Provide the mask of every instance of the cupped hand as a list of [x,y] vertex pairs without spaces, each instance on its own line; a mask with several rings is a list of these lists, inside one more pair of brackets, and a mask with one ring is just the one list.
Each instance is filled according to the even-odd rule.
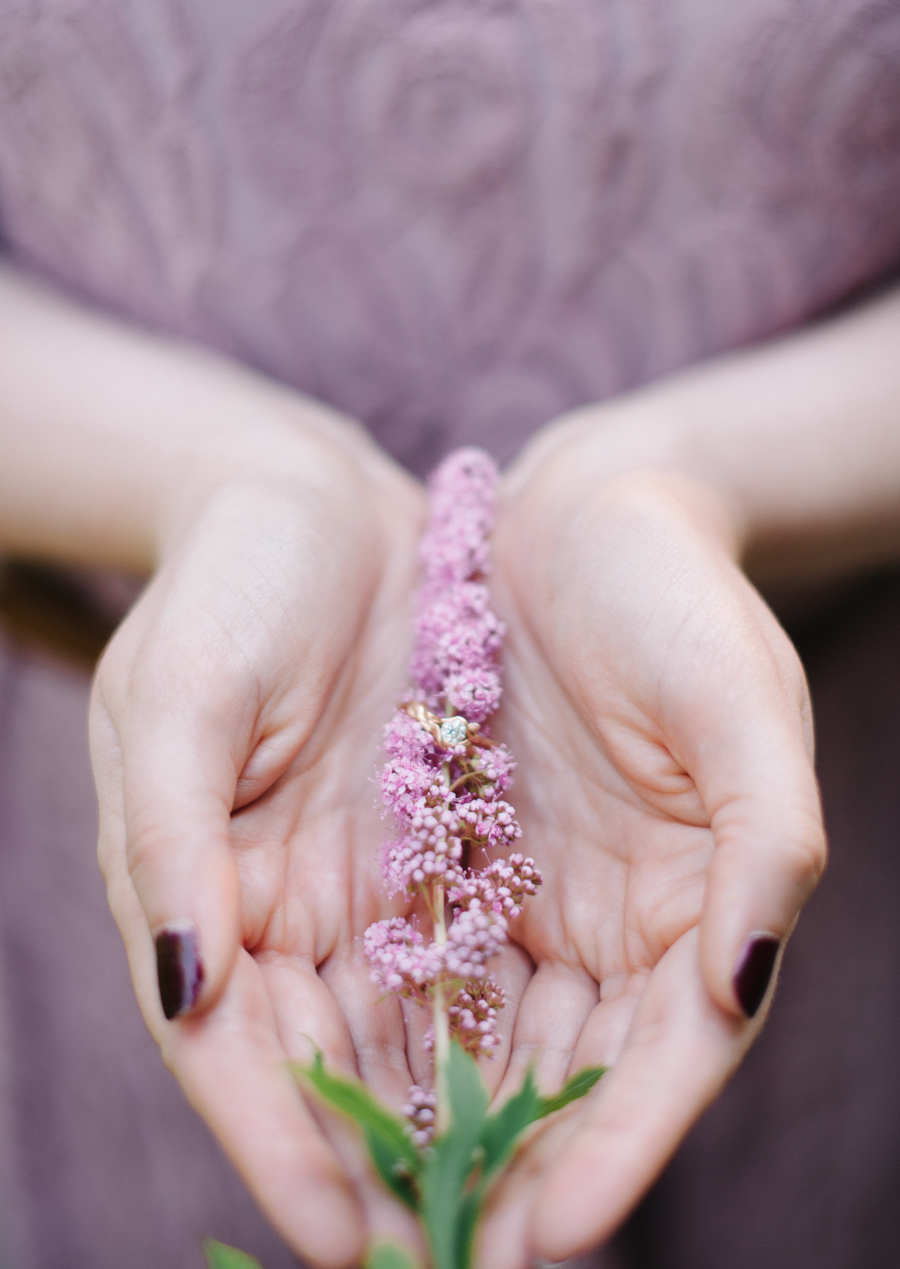
[[[313,1041],[334,1068],[359,1073],[392,1102],[401,1101],[410,1082],[402,1017],[395,1001],[378,1005],[359,955],[357,938],[371,921],[391,914],[374,857],[383,833],[372,780],[382,730],[404,685],[424,500],[420,487],[368,449],[360,460],[315,438],[257,477],[251,467],[209,491],[167,548],[155,578],[116,635],[100,664],[92,702],[91,737],[101,816],[99,854],[144,1018],[190,1100],[210,1124],[271,1220],[297,1251],[321,1266],[358,1264],[369,1228],[380,1225],[413,1235],[373,1183],[359,1155],[331,1122],[326,1133],[290,1078],[287,1059],[309,1061]],[[165,1016],[159,992],[154,939],[163,955]]]
[[560,1261],[605,1240],[647,1188],[698,1115],[716,1095],[757,1033],[771,996],[768,972],[824,866],[825,845],[813,766],[810,706],[802,668],[784,632],[735,563],[734,516],[717,494],[682,477],[650,473],[605,477],[597,446],[575,428],[537,462],[527,456],[511,473],[495,539],[496,603],[508,623],[502,735],[519,761],[514,799],[524,833],[522,846],[542,867],[545,884],[512,929],[536,967],[515,1014],[512,1053],[501,1094],[517,1086],[528,1063],[536,1060],[539,1083],[552,1090],[579,1067],[598,1063],[612,1068],[592,1094],[537,1135],[500,1191],[482,1237],[480,1263],[493,1269],[524,1269],[534,1255]]

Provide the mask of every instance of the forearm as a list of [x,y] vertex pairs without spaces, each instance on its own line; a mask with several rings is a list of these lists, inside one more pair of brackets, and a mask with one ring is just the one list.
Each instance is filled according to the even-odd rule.
[[829,322],[758,348],[715,360],[610,403],[573,412],[536,439],[513,475],[514,487],[523,485],[542,460],[557,464],[576,449],[580,456],[567,478],[589,481],[642,470],[689,478],[721,497],[739,550],[752,574],[766,578],[797,572],[823,573],[900,556],[900,291],[886,297]]
[[213,488],[234,479],[304,482],[317,489],[330,481],[354,480],[365,470],[381,475],[388,465],[361,430],[338,413],[203,350],[145,333],[70,304],[4,268],[0,269],[0,550],[44,558],[147,570]]

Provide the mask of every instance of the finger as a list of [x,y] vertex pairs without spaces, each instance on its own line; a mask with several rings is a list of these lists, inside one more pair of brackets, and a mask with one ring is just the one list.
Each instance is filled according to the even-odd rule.
[[563,1084],[569,1072],[572,1056],[588,1017],[597,1004],[599,991],[596,983],[586,971],[553,961],[543,961],[529,978],[517,1006],[515,1000],[509,1016],[504,1012],[502,1026],[512,1030],[512,1051],[496,1099],[501,1103],[521,1088],[527,1069],[532,1069],[538,1086],[545,1093],[556,1092]]
[[[648,979],[645,974],[620,975],[604,982],[604,999],[598,1003],[598,985],[586,973],[553,963],[543,963],[526,990],[516,1021],[515,1051],[501,1090],[501,1097],[519,1089],[528,1065],[534,1065],[538,1086],[546,1093],[557,1092],[567,1077],[587,1065],[614,1066],[620,1054]],[[556,1115],[542,1130],[550,1129],[548,1143],[545,1130],[533,1139],[508,1178],[493,1197],[480,1235],[478,1264],[488,1269],[522,1269],[531,1259],[526,1255],[529,1220],[541,1181],[543,1164],[554,1146],[557,1150],[564,1135],[572,1131],[577,1105],[564,1115]]]
[[[315,1018],[315,1039],[330,1070],[363,1078],[379,1097],[397,1110],[407,1100],[411,1078],[406,1056],[405,1030],[398,1000],[384,1000],[375,1008],[375,994],[365,968],[351,955],[339,954],[329,960],[327,982],[320,976],[310,958],[266,954],[263,972],[274,1008],[281,1042],[291,1058],[305,1065],[310,1056],[311,1021]],[[413,1218],[393,1200],[373,1172],[357,1127],[336,1113],[317,1107],[321,1119],[364,1208],[370,1243],[395,1242],[422,1253],[420,1233]]]
[[[622,1221],[661,1170],[691,1124],[714,1097],[745,1051],[753,1028],[718,1009],[710,999],[699,973],[696,931],[691,931],[668,950],[653,972],[618,1061],[585,1102],[572,1110],[570,1125],[564,1122],[540,1141],[540,1184],[530,1210],[521,1263],[526,1263],[525,1249],[554,1261],[578,1254],[606,1239]],[[578,1047],[574,1067],[598,1058]]]
[[[521,1088],[528,1070],[532,1070],[539,1089],[546,1094],[557,1091],[566,1080],[579,1039],[598,1002],[598,985],[587,973],[558,962],[543,961],[528,981],[515,1014],[512,1051],[496,1097],[500,1104]],[[530,1213],[539,1181],[539,1148],[532,1142],[527,1163],[522,1160],[493,1196],[479,1232],[476,1264],[487,1269],[524,1269],[526,1237]]]
[[521,1163],[511,1172],[506,1173],[488,1200],[486,1211],[477,1228],[474,1259],[477,1269],[529,1269],[534,1262],[528,1251],[530,1214],[540,1185],[538,1170],[539,1148],[536,1142],[531,1142],[528,1165]]
[[714,999],[724,1008],[751,1018],[759,1011],[771,988],[781,949],[801,909],[820,878],[826,863],[826,847],[817,787],[803,724],[804,687],[798,665],[793,700],[762,682],[754,694],[752,682],[731,708],[728,723],[707,729],[697,748],[694,779],[709,814],[715,847],[709,868],[700,928],[700,960],[706,983]]
[[[100,859],[108,880],[117,856],[125,857],[146,924],[156,944],[159,1008],[168,1020],[210,1005],[223,989],[240,941],[240,883],[230,840],[230,813],[236,780],[235,763],[226,745],[227,732],[218,719],[204,715],[190,696],[134,701],[125,719],[116,726],[104,705],[102,680],[98,680],[91,716],[92,740],[101,806]],[[104,802],[118,807],[118,814],[102,814]],[[141,1003],[145,1011],[153,1007],[145,997]]]
[[[357,1196],[338,1157],[303,1100],[287,1065],[262,975],[251,955],[241,950],[227,988],[213,1010],[186,1020],[163,1046],[164,1056],[196,1110],[204,1117],[268,1217],[295,1250],[317,1265],[339,1267],[357,1264],[365,1242],[364,1221]],[[317,1019],[311,1015],[306,1021],[315,1039]]]
[[328,991],[340,1005],[340,1014],[346,1037],[344,1060],[380,1097],[397,1108],[408,1100],[408,1089],[413,1080],[407,1054],[407,1033],[400,1002],[396,999],[380,999],[378,990],[372,983],[368,967],[352,944],[333,955],[319,970]]
[[[290,1072],[262,971],[249,953],[241,949],[226,987],[213,1009],[184,1018],[176,1027],[166,1024],[158,1007],[145,1012],[163,1057],[190,1101],[210,1127],[267,1216],[292,1247],[312,1263],[334,1269],[357,1264],[364,1239],[364,1224],[358,1199],[344,1167],[302,1097]],[[111,909],[124,935],[132,975],[140,1000],[155,977],[153,947],[145,926],[141,927],[141,905],[121,855],[111,871],[108,887]],[[305,1015],[306,1034],[318,1042],[328,1037],[328,1022],[313,999]]]

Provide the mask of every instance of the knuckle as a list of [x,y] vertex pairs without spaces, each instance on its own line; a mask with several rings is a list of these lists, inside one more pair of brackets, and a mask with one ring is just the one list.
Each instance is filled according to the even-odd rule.
[[799,887],[809,893],[815,888],[826,868],[828,855],[827,842],[823,826],[819,821],[808,824],[804,830],[789,837],[784,847],[785,861],[791,875]]
[[167,851],[167,835],[160,824],[149,821],[136,824],[129,825],[126,841],[126,855],[129,871],[136,885],[143,879],[157,871],[165,858]]

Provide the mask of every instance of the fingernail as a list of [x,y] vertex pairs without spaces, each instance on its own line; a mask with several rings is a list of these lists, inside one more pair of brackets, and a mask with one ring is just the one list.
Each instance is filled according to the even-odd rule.
[[734,990],[739,1003],[748,1018],[752,1018],[758,1010],[766,994],[771,978],[781,943],[775,936],[763,932],[751,934],[744,946],[738,959],[733,977]]
[[192,922],[176,922],[163,927],[156,935],[155,941],[160,999],[166,1019],[171,1020],[188,1011],[196,1002],[204,981],[204,968],[200,953],[196,929]]

